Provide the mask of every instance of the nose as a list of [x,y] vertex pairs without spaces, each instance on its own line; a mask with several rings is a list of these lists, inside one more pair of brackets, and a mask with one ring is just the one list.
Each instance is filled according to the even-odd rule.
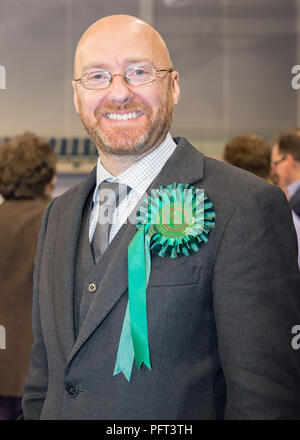
[[134,94],[131,89],[130,86],[125,80],[124,76],[120,74],[116,74],[112,76],[112,81],[108,89],[108,92],[110,96],[110,100],[118,104],[119,105],[124,105],[129,103],[133,98]]

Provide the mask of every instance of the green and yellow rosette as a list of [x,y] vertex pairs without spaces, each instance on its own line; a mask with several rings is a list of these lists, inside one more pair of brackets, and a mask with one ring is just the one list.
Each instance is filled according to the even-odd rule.
[[215,213],[212,202],[208,199],[203,190],[188,184],[173,183],[167,186],[162,186],[158,189],[152,190],[148,197],[141,205],[136,217],[138,230],[131,241],[128,248],[128,302],[122,329],[115,367],[114,375],[122,372],[129,382],[135,357],[138,370],[143,363],[151,370],[151,366],[148,339],[146,292],[151,270],[151,253],[163,257],[175,258],[183,256],[189,256],[197,252],[208,240],[208,235],[215,226]]

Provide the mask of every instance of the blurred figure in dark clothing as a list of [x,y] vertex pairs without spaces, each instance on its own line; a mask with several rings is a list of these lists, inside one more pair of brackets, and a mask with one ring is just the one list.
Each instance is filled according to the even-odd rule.
[[271,175],[273,180],[285,193],[291,207],[294,224],[297,234],[299,254],[298,255],[298,264],[300,270],[300,128],[297,127],[293,129],[282,133],[278,135],[274,142],[272,150],[271,171]]
[[21,412],[21,400],[23,393],[23,386],[29,363],[29,352],[33,340],[31,327],[32,287],[33,267],[39,229],[44,211],[50,198],[55,181],[55,157],[52,146],[32,133],[27,132],[10,140],[4,144],[0,145],[0,193],[5,200],[0,206],[0,324],[5,328],[6,338],[6,349],[0,349],[0,420],[11,419],[16,419]]
[[280,134],[274,142],[272,150],[272,175],[277,183],[286,194],[293,212],[300,218],[300,128],[296,128]]
[[225,145],[223,156],[223,158],[226,162],[248,171],[270,182],[271,148],[267,142],[262,138],[254,134],[242,135],[235,137]]

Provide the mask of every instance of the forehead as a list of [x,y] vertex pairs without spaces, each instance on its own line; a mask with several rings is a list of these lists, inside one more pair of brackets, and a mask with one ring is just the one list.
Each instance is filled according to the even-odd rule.
[[153,36],[146,32],[137,31],[129,32],[120,31],[111,35],[107,33],[104,34],[100,32],[89,36],[79,45],[75,59],[75,71],[77,75],[81,75],[87,69],[95,66],[107,69],[107,70],[122,69],[132,62],[146,61],[154,65],[159,65],[162,57],[162,51],[158,43]]

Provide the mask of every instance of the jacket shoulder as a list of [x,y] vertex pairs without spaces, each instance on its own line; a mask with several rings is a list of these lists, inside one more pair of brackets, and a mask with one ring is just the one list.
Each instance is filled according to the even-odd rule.
[[52,208],[59,209],[64,209],[71,204],[76,203],[82,197],[88,198],[87,197],[91,190],[95,187],[96,179],[96,166],[90,174],[81,181],[76,184],[60,195],[53,199],[54,203],[52,204]]
[[283,195],[285,197],[282,191],[276,186],[257,176],[252,173],[221,161],[219,160],[204,156],[205,178],[206,185],[214,187],[217,191],[230,194],[232,196],[236,195],[241,196],[255,192],[263,192]]

